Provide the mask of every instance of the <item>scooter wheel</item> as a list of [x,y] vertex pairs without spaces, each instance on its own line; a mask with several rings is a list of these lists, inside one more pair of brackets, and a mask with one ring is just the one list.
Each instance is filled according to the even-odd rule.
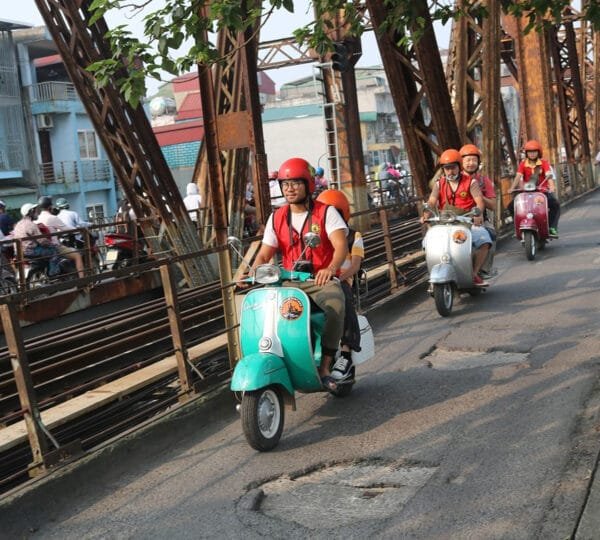
[[257,451],[270,451],[278,444],[282,433],[284,422],[284,410],[281,392],[277,387],[272,386],[257,391],[245,392],[242,398],[241,409],[241,418],[243,431],[249,445]]
[[433,284],[433,295],[438,313],[443,317],[449,316],[452,310],[454,297],[454,289],[452,283],[445,283],[441,284]]
[[537,241],[535,236],[532,231],[524,231],[523,234],[525,251],[527,259],[531,261],[535,259],[537,248]]

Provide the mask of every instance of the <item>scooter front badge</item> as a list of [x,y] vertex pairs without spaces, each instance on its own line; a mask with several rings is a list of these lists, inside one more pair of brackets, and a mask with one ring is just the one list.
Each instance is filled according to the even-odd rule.
[[295,297],[291,297],[284,300],[280,307],[280,313],[283,318],[287,320],[295,320],[301,317],[304,307],[300,299]]

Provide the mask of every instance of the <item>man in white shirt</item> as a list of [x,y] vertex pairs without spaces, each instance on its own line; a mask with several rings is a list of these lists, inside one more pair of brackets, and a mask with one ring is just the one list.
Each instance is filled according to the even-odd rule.
[[[279,250],[284,268],[291,270],[302,254],[310,263],[314,277],[314,283],[301,283],[293,282],[293,286],[302,288],[325,313],[325,324],[322,337],[322,359],[319,372],[324,389],[336,391],[338,382],[331,376],[331,364],[339,346],[344,328],[345,298],[339,281],[331,279],[338,275],[348,253],[348,248],[346,238],[348,230],[346,224],[337,210],[318,201],[313,201],[311,196],[315,189],[315,182],[308,162],[301,158],[291,158],[284,162],[277,173],[283,194],[288,204],[276,209],[267,222],[261,247],[255,259],[254,267],[267,263]],[[310,249],[305,249],[303,237],[308,231],[320,235],[321,241],[320,246]]]
[[[41,210],[35,223],[41,223],[47,227],[51,233],[68,230],[71,227],[67,227],[60,218],[51,213],[52,207],[52,199],[47,196],[42,196],[38,201],[38,208]],[[59,253],[64,256],[74,261],[77,269],[78,275],[81,278],[85,277],[84,265],[81,255],[78,251],[70,249],[59,243],[56,236],[52,236],[52,241],[57,247]]]

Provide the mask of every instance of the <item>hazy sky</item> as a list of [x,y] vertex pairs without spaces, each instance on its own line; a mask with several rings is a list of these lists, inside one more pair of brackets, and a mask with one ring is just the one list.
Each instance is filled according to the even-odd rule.
[[[261,33],[261,39],[269,40],[292,36],[292,30],[310,21],[312,12],[307,14],[307,7],[299,7],[294,15],[282,12],[276,13],[265,25]],[[44,25],[34,0],[19,0],[4,7],[0,18],[37,25]],[[304,76],[312,74],[312,68],[311,64],[266,71],[276,83],[278,88],[286,82]],[[376,65],[381,63],[373,32],[367,32],[363,37],[363,54],[357,65],[366,66]],[[120,14],[107,20],[110,27],[119,24],[131,24],[133,32],[140,38],[143,28],[140,17],[133,19],[127,15],[128,11],[123,10]],[[151,79],[148,84],[151,95],[160,83]],[[446,37],[446,42],[440,42],[439,46],[444,49],[448,46]],[[153,0],[153,6],[162,4],[161,0]],[[302,0],[296,5],[303,6]],[[442,32],[447,36],[447,32]],[[8,4],[7,0],[3,1]],[[307,1],[304,5],[308,5]]]

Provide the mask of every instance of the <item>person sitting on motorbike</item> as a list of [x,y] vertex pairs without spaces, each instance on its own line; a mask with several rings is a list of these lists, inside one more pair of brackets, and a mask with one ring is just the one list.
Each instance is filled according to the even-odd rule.
[[[466,144],[459,149],[462,159],[462,164],[463,170],[479,183],[483,198],[485,207],[484,216],[484,225],[490,234],[493,242],[496,238],[495,228],[491,217],[491,212],[495,212],[496,208],[496,195],[493,181],[488,176],[483,176],[479,170],[481,162],[481,153],[477,146],[470,144]],[[491,275],[492,255],[487,257],[480,271],[480,275],[485,278]]]
[[[528,140],[524,146],[525,155],[525,159],[520,162],[513,183],[510,188],[509,193],[514,192],[519,186],[521,182],[526,183],[533,178],[536,179],[536,185],[538,190],[546,195],[548,206],[549,234],[553,237],[558,237],[558,223],[560,216],[560,204],[556,196],[556,187],[552,168],[548,161],[542,159],[542,148],[540,143],[536,140]],[[514,217],[514,199],[509,203],[508,208],[510,215]]]
[[22,205],[20,211],[23,218],[15,224],[12,235],[14,239],[20,239],[24,257],[29,259],[38,258],[44,258],[48,260],[50,267],[49,271],[52,275],[56,270],[53,260],[58,253],[58,249],[51,239],[46,237],[36,238],[30,238],[44,234],[34,221],[37,205],[30,203]]
[[[37,223],[41,223],[47,227],[51,233],[68,230],[69,229],[58,216],[53,215],[52,210],[53,206],[51,197],[43,196],[38,201],[38,207],[40,211],[37,219]],[[77,251],[69,248],[60,244],[55,236],[52,236],[52,241],[61,255],[71,260],[75,263],[78,275],[81,278],[85,277],[84,265],[81,254]]]
[[328,181],[324,177],[324,169],[321,167],[317,167],[314,173],[315,189],[312,195],[314,199],[322,192],[328,188]]
[[[439,164],[442,170],[442,174],[435,182],[427,203],[430,208],[437,207],[441,210],[450,210],[458,214],[466,213],[475,207],[479,208],[481,215],[473,217],[473,225],[471,229],[472,243],[474,251],[473,270],[473,281],[476,286],[485,286],[489,285],[478,275],[488,254],[492,241],[489,231],[483,226],[483,216],[485,205],[478,181],[461,170],[462,164],[462,158],[460,152],[454,149],[446,149],[439,158]],[[421,218],[422,224],[433,213],[425,209]]]
[[305,160],[297,157],[286,160],[281,166],[278,172],[278,179],[287,204],[275,210],[268,219],[265,229],[261,247],[253,264],[254,268],[271,260],[276,252],[280,252],[284,269],[291,270],[305,248],[303,237],[308,231],[319,235],[321,242],[318,247],[306,249],[303,256],[310,261],[315,282],[288,282],[283,284],[303,289],[317,306],[324,311],[326,319],[322,339],[322,356],[319,372],[323,385],[326,389],[334,390],[338,387],[330,371],[332,361],[337,351],[343,333],[345,302],[344,293],[338,280],[333,278],[337,276],[348,252],[346,240],[347,230],[346,224],[336,209],[314,200],[311,196],[315,189],[315,182],[309,163]]
[[352,360],[351,351],[360,352],[360,329],[354,303],[352,287],[355,275],[360,269],[364,256],[364,242],[361,234],[347,225],[350,218],[350,206],[347,198],[342,191],[329,189],[324,191],[318,196],[317,201],[333,206],[340,212],[348,228],[347,244],[349,252],[340,269],[339,279],[345,296],[345,308],[344,331],[341,341],[341,355],[332,368],[332,377],[339,381],[352,376]]

